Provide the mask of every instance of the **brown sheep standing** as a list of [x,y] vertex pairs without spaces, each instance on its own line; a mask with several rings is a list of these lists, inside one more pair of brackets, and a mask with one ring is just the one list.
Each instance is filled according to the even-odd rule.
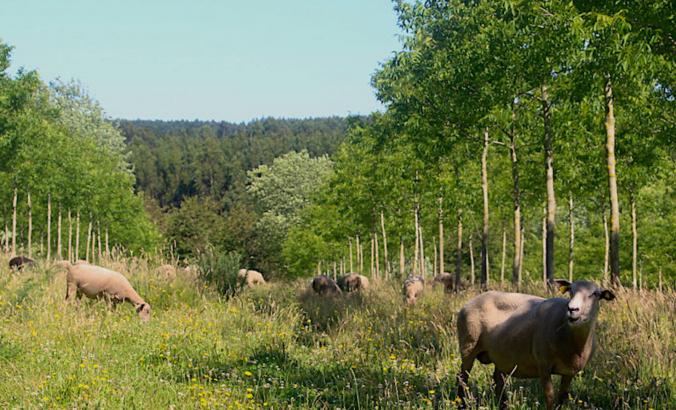
[[469,301],[459,312],[457,326],[460,351],[462,359],[461,371],[458,376],[458,397],[464,400],[467,381],[475,359],[484,364],[495,363],[495,369],[493,377],[496,385],[496,396],[503,397],[501,405],[505,407],[504,383],[507,376],[519,378],[540,378],[544,392],[547,409],[552,409],[554,396],[551,374],[562,375],[558,398],[560,403],[567,398],[572,378],[585,367],[595,349],[595,330],[600,300],[612,300],[616,297],[611,291],[603,289],[589,281],[578,281],[571,283],[565,280],[556,280],[562,291],[570,294],[570,299],[560,298],[545,299],[532,295],[491,291],[479,295]]
[[137,293],[126,278],[120,273],[97,266],[79,262],[75,264],[71,264],[67,261],[59,261],[56,265],[67,270],[67,281],[66,302],[76,296],[76,302],[79,302],[83,294],[90,298],[101,298],[106,300],[113,308],[118,304],[125,301],[133,305],[136,311],[143,322],[149,322],[151,311],[150,305],[143,300]]
[[409,276],[405,281],[403,287],[403,292],[406,304],[412,305],[416,303],[417,298],[421,295],[424,289],[425,282],[423,276]]
[[238,272],[238,279],[242,284],[246,284],[247,287],[251,288],[257,285],[264,284],[266,283],[263,276],[260,272],[254,270],[240,269]]
[[25,256],[15,256],[9,260],[9,268],[12,269],[21,270],[23,267],[28,266],[34,266],[35,264],[35,260]]
[[352,272],[344,276],[338,278],[337,284],[343,292],[364,291],[369,288],[369,282],[368,277]]
[[325,275],[321,275],[314,278],[311,283],[312,288],[317,294],[322,295],[336,296],[341,294],[341,290],[334,280]]
[[433,279],[432,286],[434,289],[438,285],[443,285],[445,292],[449,292],[453,291],[454,287],[454,276],[447,272],[443,272],[442,274],[438,275]]

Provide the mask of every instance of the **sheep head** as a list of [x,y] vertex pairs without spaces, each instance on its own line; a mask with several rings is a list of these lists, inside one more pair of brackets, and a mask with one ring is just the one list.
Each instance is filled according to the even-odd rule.
[[555,281],[562,293],[568,293],[570,298],[567,309],[567,315],[568,323],[574,327],[580,326],[592,323],[596,320],[598,313],[600,300],[606,300],[610,301],[616,298],[610,290],[604,289],[589,281],[580,281],[570,282],[566,280],[557,280]]

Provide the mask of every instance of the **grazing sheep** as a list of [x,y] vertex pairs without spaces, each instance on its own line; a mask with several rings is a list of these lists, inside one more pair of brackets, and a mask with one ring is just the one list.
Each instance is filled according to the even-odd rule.
[[158,276],[160,276],[168,280],[172,280],[176,278],[176,270],[174,266],[169,264],[164,264],[157,268],[156,272]]
[[433,279],[432,286],[434,289],[438,285],[443,285],[446,292],[451,292],[454,288],[454,276],[447,272],[443,272],[442,274],[438,275]]
[[263,276],[260,272],[254,270],[240,269],[238,272],[238,279],[242,284],[246,284],[247,287],[251,288],[257,285],[266,283]]
[[148,322],[150,318],[151,309],[149,304],[144,301],[137,293],[126,278],[120,273],[97,266],[79,262],[75,264],[71,264],[67,261],[60,261],[56,265],[67,270],[67,289],[65,298],[67,301],[76,296],[78,303],[83,294],[90,298],[102,298],[108,301],[113,307],[122,302],[126,301],[133,305],[136,311],[143,322]]
[[367,290],[369,287],[369,281],[367,277],[353,272],[339,278],[337,283],[341,290],[345,292],[349,292]]
[[9,260],[9,265],[10,269],[13,269],[20,270],[25,266],[34,266],[35,264],[35,260],[25,256],[15,256]]
[[484,364],[495,363],[495,369],[493,377],[496,385],[496,394],[502,397],[502,407],[506,405],[503,391],[506,376],[521,378],[539,378],[543,387],[547,409],[552,409],[554,398],[551,374],[562,375],[558,398],[560,403],[567,398],[572,378],[585,367],[595,349],[595,338],[594,331],[599,310],[599,300],[612,300],[616,297],[611,291],[603,289],[588,281],[569,282],[564,280],[556,280],[561,290],[570,294],[570,299],[560,298],[545,299],[531,295],[490,291],[479,295],[467,303],[459,312],[457,326],[462,365],[458,378],[458,396],[464,400],[467,381],[475,359]]
[[405,299],[405,303],[411,305],[415,304],[417,299],[422,293],[424,289],[425,282],[423,276],[409,276],[405,281],[403,287],[403,291]]
[[328,295],[333,296],[338,295],[342,293],[340,288],[334,280],[325,275],[321,275],[314,278],[311,283],[312,288],[317,294],[322,295]]

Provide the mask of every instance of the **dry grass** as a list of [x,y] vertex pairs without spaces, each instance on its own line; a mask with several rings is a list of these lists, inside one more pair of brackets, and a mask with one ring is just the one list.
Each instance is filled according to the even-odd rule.
[[[116,261],[138,290],[153,305],[153,320],[142,326],[129,305],[110,313],[102,303],[86,302],[79,309],[64,304],[65,275],[45,266],[17,274],[8,272],[5,258],[0,260],[0,407],[5,408],[169,408],[243,408],[397,408],[454,407],[455,377],[459,364],[455,327],[455,313],[476,291],[470,289],[454,296],[430,288],[415,307],[403,305],[400,283],[372,283],[373,291],[328,300],[307,292],[307,281],[267,286],[243,292],[227,301],[187,274],[169,282],[153,273],[161,261]],[[605,408],[676,408],[676,333],[675,328],[676,296],[672,290],[667,293],[619,291],[617,300],[602,306],[599,327],[599,351],[583,373],[572,384],[574,407]],[[476,365],[471,376],[472,397],[480,407],[490,408],[496,405],[490,385],[491,366]],[[510,408],[534,408],[542,397],[537,381],[512,381],[510,388]],[[542,293],[541,286],[530,286],[531,292]]]

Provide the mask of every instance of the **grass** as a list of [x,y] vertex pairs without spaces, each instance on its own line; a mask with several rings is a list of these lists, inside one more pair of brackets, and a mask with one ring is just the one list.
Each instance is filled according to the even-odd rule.
[[[41,265],[28,272],[9,273],[5,259],[0,258],[0,408],[9,408],[383,408],[455,408],[455,374],[460,366],[454,325],[456,312],[477,291],[469,290],[453,296],[430,288],[415,307],[404,307],[398,283],[372,282],[373,290],[365,294],[326,300],[307,292],[307,281],[271,285],[241,292],[227,300],[188,274],[169,281],[154,274],[152,266],[160,264],[138,259],[115,262],[153,307],[153,320],[143,326],[128,304],[111,313],[102,302],[87,301],[78,308],[64,304],[65,274]],[[616,301],[602,305],[598,330],[599,349],[590,364],[573,382],[570,408],[676,408],[676,363],[676,293],[618,291]],[[491,390],[491,366],[476,364],[469,381],[474,402],[483,409],[497,406]],[[512,380],[509,387],[510,409],[536,408],[543,398],[537,381]],[[541,286],[532,286],[533,293],[542,293]]]

